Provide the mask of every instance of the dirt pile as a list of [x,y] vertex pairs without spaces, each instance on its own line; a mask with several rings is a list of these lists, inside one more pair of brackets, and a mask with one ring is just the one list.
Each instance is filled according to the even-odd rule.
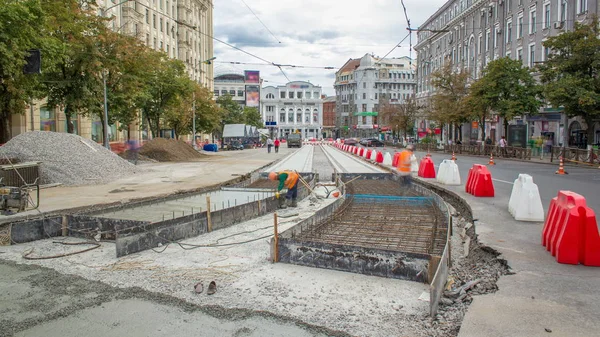
[[197,151],[190,145],[181,140],[177,140],[161,138],[156,138],[144,144],[140,149],[138,154],[160,162],[173,162],[192,161],[205,157]]

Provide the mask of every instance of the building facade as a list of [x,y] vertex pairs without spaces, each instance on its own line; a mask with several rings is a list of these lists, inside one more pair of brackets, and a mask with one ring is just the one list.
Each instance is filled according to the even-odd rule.
[[323,134],[324,138],[332,138],[336,137],[335,132],[336,108],[336,96],[323,97]]
[[[213,57],[213,4],[208,0],[135,0],[129,1],[99,0],[98,15],[111,18],[107,24],[115,31],[137,37],[152,49],[164,51],[169,57],[183,61],[190,77],[213,91],[213,65],[209,62],[205,62]],[[44,131],[67,132],[66,119],[60,108],[48,109],[44,100],[34,102],[26,110],[24,114],[11,116],[11,131],[13,137],[24,132],[38,130]],[[76,115],[73,121],[74,133],[99,142],[103,141],[102,123],[99,118],[90,118]],[[109,141],[125,141],[128,137],[127,131],[119,131],[119,124],[109,127]],[[130,130],[136,130],[128,135],[133,139],[147,139],[147,133],[141,130],[139,121],[130,125]]]
[[[483,69],[490,61],[503,57],[522,60],[523,64],[530,67],[545,61],[550,51],[542,45],[548,37],[557,35],[567,30],[572,30],[575,22],[584,22],[597,12],[597,0],[449,0],[421,25],[417,34],[418,44],[414,47],[418,54],[417,99],[425,106],[434,91],[431,85],[431,74],[448,62],[457,68],[466,68],[473,79],[479,78]],[[539,115],[515,119],[509,122],[512,125],[521,125],[527,129],[527,137],[542,137],[552,140],[553,145],[575,146],[582,141],[581,121],[574,119],[569,120],[559,111],[546,106],[541,109]],[[503,121],[494,115],[486,123],[486,134],[496,141],[503,135]],[[463,127],[463,140],[476,140],[480,132],[476,125],[469,124]],[[600,141],[600,122],[593,127],[597,128],[596,141]]]
[[336,74],[334,86],[336,93],[336,137],[369,137],[376,136],[382,127],[387,127],[381,124],[380,111],[384,104],[402,104],[414,93],[416,80],[416,63],[407,57],[381,59],[366,53],[361,59],[349,59]]
[[270,128],[274,136],[284,138],[291,133],[300,133],[303,138],[315,138],[319,139],[323,138],[323,110],[322,87],[313,85],[309,82],[299,81],[294,81],[282,86],[268,86],[261,89],[261,114],[266,126]]
[[260,105],[260,89],[262,82],[259,71],[239,71],[231,69],[217,71],[214,81],[214,97],[216,98],[227,95],[231,96],[233,100],[242,106],[256,107],[258,109]]

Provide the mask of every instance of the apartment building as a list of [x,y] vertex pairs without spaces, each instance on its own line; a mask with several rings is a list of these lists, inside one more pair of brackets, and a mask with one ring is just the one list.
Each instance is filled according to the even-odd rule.
[[416,62],[407,57],[382,59],[366,53],[361,59],[349,59],[336,74],[334,86],[336,94],[336,137],[370,137],[375,136],[379,133],[381,128],[386,126],[380,125],[380,108],[385,104],[402,104],[414,93],[416,80]]
[[335,132],[335,126],[336,114],[335,110],[336,104],[336,96],[323,97],[323,131],[324,137],[329,138],[336,137]]
[[[504,57],[521,60],[525,66],[533,67],[540,62],[544,62],[551,51],[542,45],[548,37],[557,35],[567,30],[572,30],[575,22],[582,22],[597,14],[597,0],[449,0],[421,25],[417,34],[418,44],[414,47],[418,54],[417,99],[424,106],[434,92],[431,83],[431,74],[449,62],[456,67],[464,68],[469,71],[473,79],[477,79],[486,65],[493,60]],[[540,136],[553,141],[554,145],[573,145],[580,142],[582,137],[581,122],[577,119],[568,120],[559,110],[544,106],[538,116],[519,117],[509,123],[513,125],[520,125],[527,130],[527,137],[536,137]],[[492,115],[486,124],[486,134],[497,140],[503,135],[502,119]],[[479,132],[476,125],[467,124],[463,129],[463,139],[472,140],[477,139]],[[597,133],[597,141],[600,141],[600,123],[596,123]],[[419,127],[428,127],[428,121],[420,120]]]
[[[148,47],[165,52],[168,56],[184,62],[190,78],[207,87],[212,91],[214,78],[213,65],[205,61],[213,58],[213,3],[207,0],[99,0],[98,14],[112,19],[107,23],[112,29],[123,34],[133,35],[142,40]],[[67,132],[66,117],[60,109],[48,109],[44,100],[35,102],[21,115],[13,115],[11,121],[11,129],[13,137],[21,133],[34,130]],[[103,142],[102,124],[98,118],[89,118],[77,115],[73,121],[74,133],[99,142]],[[127,133],[119,130],[119,125],[111,125],[109,129],[109,141],[122,141],[127,139]],[[148,136],[139,128],[139,121],[131,125],[131,129],[140,131],[130,134],[133,139],[144,139]]]
[[268,86],[261,89],[261,114],[266,126],[272,129],[274,136],[285,138],[288,134],[297,132],[301,134],[303,138],[315,138],[319,139],[323,138],[322,132],[323,128],[323,109],[322,88],[309,82],[299,81],[294,81],[281,86]]

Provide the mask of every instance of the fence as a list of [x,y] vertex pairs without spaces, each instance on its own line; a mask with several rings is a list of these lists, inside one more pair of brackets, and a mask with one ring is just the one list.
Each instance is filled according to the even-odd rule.
[[550,161],[558,160],[561,156],[565,161],[575,162],[578,163],[594,165],[600,165],[600,149],[589,149],[591,150],[575,148],[559,147],[552,147],[550,155]]

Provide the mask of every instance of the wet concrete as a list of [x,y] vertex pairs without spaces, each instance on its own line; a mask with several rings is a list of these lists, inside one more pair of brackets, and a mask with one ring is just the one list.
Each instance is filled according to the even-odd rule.
[[344,173],[385,173],[385,171],[351,156],[351,155],[340,150],[332,146],[323,146],[322,148],[331,163],[337,172]]
[[[131,336],[212,336],[348,336],[346,334],[310,325],[300,321],[262,312],[239,309],[227,309],[217,306],[197,306],[169,296],[149,292],[136,288],[115,288],[99,282],[91,281],[73,275],[63,275],[55,271],[41,267],[20,265],[0,260],[0,290],[3,295],[0,304],[0,336],[85,336],[89,337],[114,335]],[[209,296],[203,293],[196,296]]]
[[156,222],[184,216],[206,211],[208,207],[207,201],[207,197],[210,197],[210,205],[211,211],[215,211],[273,197],[274,193],[270,190],[266,189],[247,188],[225,188],[221,190],[169,200],[161,203],[153,203],[148,205],[114,211],[93,214],[98,217],[144,221]]

